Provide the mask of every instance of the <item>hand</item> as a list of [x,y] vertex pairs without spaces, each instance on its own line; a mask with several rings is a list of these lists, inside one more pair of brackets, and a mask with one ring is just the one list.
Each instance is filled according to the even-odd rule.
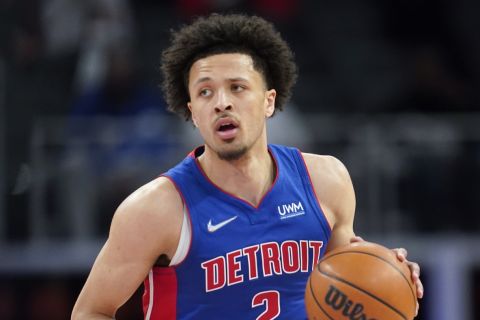
[[[402,248],[391,249],[395,252],[399,261],[406,263],[410,269],[411,273],[412,280],[416,287],[417,291],[417,298],[420,299],[423,297],[424,291],[423,285],[420,279],[420,268],[418,264],[414,262],[408,261],[406,258],[408,253],[406,249]],[[350,243],[361,242],[365,240],[358,236],[354,236],[350,241]],[[418,313],[419,305],[417,301],[416,312],[416,316]]]
[[[404,262],[407,264],[410,269],[411,273],[412,280],[414,283],[416,287],[417,291],[417,298],[420,299],[423,297],[424,290],[423,285],[420,279],[420,268],[418,264],[414,262],[408,261],[406,258],[408,253],[406,249],[402,248],[395,248],[397,249],[392,249],[396,254],[399,261]],[[416,312],[416,316],[418,313],[419,305],[417,301]]]

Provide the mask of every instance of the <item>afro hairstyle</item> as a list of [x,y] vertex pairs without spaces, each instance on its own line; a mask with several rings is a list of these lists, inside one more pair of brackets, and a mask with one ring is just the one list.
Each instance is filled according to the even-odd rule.
[[185,25],[177,31],[172,31],[171,45],[163,51],[161,59],[161,69],[163,76],[162,88],[168,105],[168,110],[182,116],[188,121],[192,117],[187,105],[190,100],[188,89],[188,78],[190,69],[195,61],[212,55],[226,53],[243,53],[251,56],[255,69],[262,74],[266,83],[267,89],[275,89],[277,93],[275,106],[277,110],[282,110],[286,102],[291,97],[291,90],[297,78],[297,69],[292,51],[271,23],[259,17],[240,14],[212,14],[206,17],[198,18],[189,25]]

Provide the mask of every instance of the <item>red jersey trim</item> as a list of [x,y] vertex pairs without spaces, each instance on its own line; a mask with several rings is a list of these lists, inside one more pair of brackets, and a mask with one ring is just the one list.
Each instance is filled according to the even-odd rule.
[[[187,202],[184,195],[174,179],[173,179],[165,174],[161,176],[166,178],[173,184],[182,200],[184,206],[184,210],[186,209],[188,221],[186,222],[189,224],[190,228],[190,232],[189,247],[183,259],[173,266],[172,267],[181,265],[186,259],[188,256],[190,252],[192,244],[194,233],[189,207],[188,208]],[[177,245],[177,251],[178,249],[178,243]]]
[[177,280],[175,269],[171,267],[155,267],[150,270],[148,278],[145,280],[144,285],[145,289],[143,297],[143,309],[145,317],[145,320],[176,320]]
[[246,204],[251,207],[255,209],[259,209],[265,198],[268,194],[270,194],[277,182],[279,177],[279,168],[277,160],[269,148],[268,147],[268,152],[273,160],[276,169],[275,172],[275,176],[274,180],[272,184],[268,190],[262,197],[259,202],[256,206],[248,201],[238,197],[231,193],[224,190],[214,183],[207,175],[204,171],[195,155],[196,150],[201,147],[197,147],[190,155],[194,158],[196,165],[200,172],[210,184],[221,192]]
[[297,148],[297,150],[302,160],[304,165],[307,173],[308,174],[308,178],[310,182],[311,188],[315,196],[315,200],[317,203],[322,213],[327,224],[330,229],[330,232],[332,232],[332,227],[330,222],[326,216],[325,213],[324,209],[323,209],[313,184],[308,166],[307,165],[303,156],[303,153],[299,150]]

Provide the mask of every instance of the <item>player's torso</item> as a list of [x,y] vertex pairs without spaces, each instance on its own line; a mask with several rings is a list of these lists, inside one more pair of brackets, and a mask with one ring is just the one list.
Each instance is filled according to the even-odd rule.
[[210,182],[192,157],[182,170],[189,173],[171,171],[167,174],[175,183],[181,192],[189,213],[192,233],[190,249],[185,260],[173,268],[172,274],[176,284],[175,311],[177,319],[305,319],[304,292],[308,275],[325,250],[330,233],[330,229],[317,202],[301,157],[298,151],[270,145],[270,151],[277,165],[277,176],[273,185],[257,207],[222,191]]

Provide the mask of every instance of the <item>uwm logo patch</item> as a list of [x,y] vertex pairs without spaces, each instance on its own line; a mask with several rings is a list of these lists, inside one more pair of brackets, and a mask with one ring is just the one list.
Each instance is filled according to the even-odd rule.
[[299,200],[297,204],[297,202],[293,202],[277,206],[277,210],[280,217],[280,219],[286,219],[295,217],[306,214],[303,205]]

